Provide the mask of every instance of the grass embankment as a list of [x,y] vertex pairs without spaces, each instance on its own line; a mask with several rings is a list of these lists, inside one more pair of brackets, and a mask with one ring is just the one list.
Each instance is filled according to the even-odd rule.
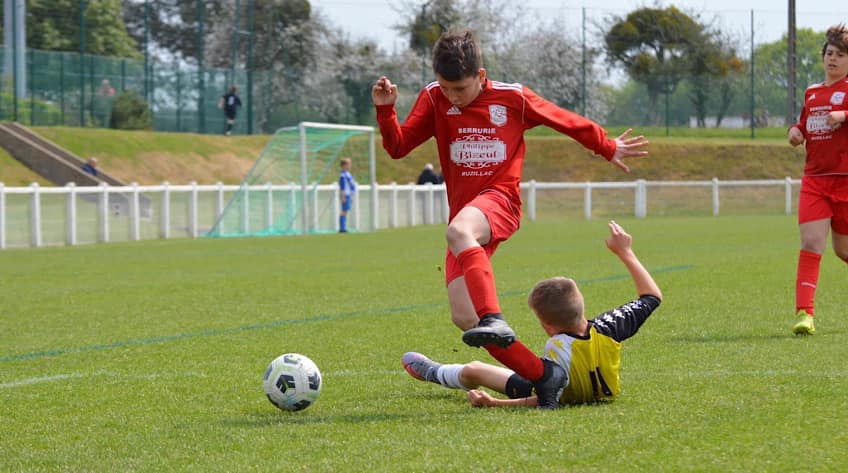
[[[782,129],[757,130],[758,138],[752,141],[748,130],[705,130],[671,129],[668,138],[664,129],[637,130],[651,139],[649,158],[628,160],[633,172],[626,174],[604,163],[573,141],[542,127],[528,134],[524,179],[547,182],[562,181],[666,180],[747,179],[771,179],[802,176],[804,156],[802,148],[791,148],[785,142]],[[240,183],[270,139],[270,135],[238,136],[203,135],[184,133],[140,132],[57,127],[35,128],[36,132],[84,158],[97,157],[103,170],[126,182],[157,184],[167,181],[178,185],[194,181],[203,184],[223,183],[232,184]],[[435,143],[431,140],[411,153],[409,159],[391,160],[378,145],[377,180],[381,183],[414,181],[425,163],[437,163]],[[9,186],[21,186],[36,182],[43,185],[50,184],[0,150],[0,181]],[[358,176],[368,168],[364,164],[353,170]],[[612,133],[621,133],[621,129],[613,129]]]

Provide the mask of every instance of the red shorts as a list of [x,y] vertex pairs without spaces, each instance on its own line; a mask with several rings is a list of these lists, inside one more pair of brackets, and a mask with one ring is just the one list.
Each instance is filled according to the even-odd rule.
[[834,232],[841,234],[848,234],[848,175],[835,175],[833,176],[803,176],[802,181],[798,209],[798,220],[799,224],[825,219],[831,219],[831,227]]
[[[492,191],[481,193],[465,206],[474,207],[482,211],[486,217],[491,229],[491,239],[483,248],[490,259],[500,243],[508,239],[519,229],[521,216],[520,209],[514,209],[507,197],[497,192]],[[462,270],[455,256],[447,249],[445,266],[446,284],[463,275]]]

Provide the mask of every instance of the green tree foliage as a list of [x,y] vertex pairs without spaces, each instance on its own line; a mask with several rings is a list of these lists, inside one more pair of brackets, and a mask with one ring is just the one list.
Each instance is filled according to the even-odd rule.
[[[200,9],[197,1],[165,0],[133,0],[125,3],[122,14],[129,33],[139,44],[144,44],[147,37],[159,48],[150,48],[156,51],[167,50],[170,54],[187,59],[192,58],[196,59],[198,51],[198,39],[197,35]],[[205,21],[213,17],[222,9],[220,2],[214,1],[210,2],[203,0],[203,13]]]
[[[756,104],[759,111],[772,116],[780,116],[788,109],[787,98],[788,83],[787,72],[787,37],[785,34],[779,41],[761,44],[755,50],[754,76]],[[825,39],[825,35],[808,28],[804,28],[796,30],[796,96],[798,101],[797,110],[799,110],[804,95],[804,91],[809,85],[822,82],[824,78],[824,71],[821,53],[821,49]],[[796,121],[798,117],[786,117],[790,121]]]
[[357,123],[368,123],[373,121],[374,113],[374,107],[371,95],[371,89],[375,79],[382,72],[378,69],[380,61],[376,45],[370,42],[362,42],[350,45],[341,41],[336,47],[337,61],[342,65],[338,69],[338,80],[350,101],[350,107],[353,116],[348,120]]
[[631,78],[646,85],[649,98],[648,117],[651,122],[658,118],[657,107],[659,94],[672,94],[681,80],[688,74],[691,64],[687,55],[704,36],[704,26],[698,23],[693,18],[672,6],[667,8],[641,8],[630,13],[624,18],[617,18],[604,37],[606,53],[613,64],[622,64]]
[[[245,37],[248,29],[248,6],[253,5],[254,63],[255,69],[264,70],[284,56],[289,65],[302,66],[309,63],[312,40],[309,29],[302,26],[312,21],[312,7],[308,0],[159,0],[135,1],[126,3],[123,14],[129,33],[140,42],[144,41],[146,32],[156,41],[154,52],[166,51],[170,55],[197,62],[201,42],[204,50],[203,64],[209,67],[231,67],[234,32],[237,28],[240,37]],[[236,67],[246,68],[248,55],[248,40],[239,41]],[[202,39],[198,36],[202,28],[204,35]]]
[[409,36],[409,48],[416,51],[420,51],[427,56],[440,35],[461,19],[455,0],[430,0],[422,3],[420,7],[413,6],[416,10],[411,22],[401,30]]
[[[310,4],[305,0],[277,0],[257,2],[256,7],[254,30],[255,35],[254,64],[256,68],[263,70],[282,67],[288,74],[299,78],[315,61],[317,44],[322,33],[326,31],[326,26],[318,19],[313,17]],[[242,42],[240,57],[246,58],[248,53],[246,42]]]
[[129,90],[118,95],[115,99],[113,105],[110,122],[110,127],[114,129],[135,130],[149,130],[153,128],[152,116],[148,105],[141,95],[135,91]]
[[745,63],[736,55],[736,49],[729,39],[716,32],[704,31],[701,40],[692,44],[686,57],[689,62],[689,80],[692,85],[689,95],[699,127],[706,127],[706,117],[709,111],[713,110],[716,116],[718,127],[731,105],[736,94],[736,90],[733,86],[734,80],[746,70]]
[[[548,100],[562,107],[577,110],[580,105],[581,86],[583,79],[581,73],[582,53],[578,42],[567,36],[560,26],[551,22],[542,22],[524,31],[518,40],[507,46],[499,62],[501,69],[509,71],[509,75],[505,80],[519,82],[526,85]],[[587,61],[591,62],[592,52],[591,50]]]
[[28,47],[43,50],[79,52],[80,48],[80,6],[84,6],[85,36],[85,53],[95,55],[134,58],[141,57],[137,43],[130,36],[121,17],[121,0],[38,0],[27,2],[27,13],[26,26]]

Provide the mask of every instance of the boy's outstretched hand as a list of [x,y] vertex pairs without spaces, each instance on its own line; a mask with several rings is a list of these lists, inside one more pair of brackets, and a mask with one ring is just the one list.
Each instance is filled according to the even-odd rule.
[[467,397],[473,407],[492,407],[494,404],[494,399],[491,395],[484,391],[476,389],[467,392]]
[[631,250],[632,238],[619,224],[612,220],[608,224],[611,235],[606,241],[607,247],[614,253],[620,256]]
[[397,85],[392,84],[390,80],[385,76],[381,76],[376,82],[372,88],[372,99],[375,105],[388,105],[393,104],[397,101],[398,91]]
[[615,153],[610,161],[611,163],[626,172],[630,171],[629,167],[622,161],[622,158],[645,156],[649,152],[641,149],[650,143],[641,135],[632,138],[628,138],[633,129],[628,129],[615,139],[616,147]]

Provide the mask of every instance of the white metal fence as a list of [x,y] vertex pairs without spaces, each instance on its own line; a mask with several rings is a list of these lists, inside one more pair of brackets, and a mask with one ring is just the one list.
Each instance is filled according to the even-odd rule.
[[[110,187],[105,185],[94,187],[41,187],[37,184],[25,187],[6,187],[0,182],[0,248],[54,245],[72,245],[100,242],[199,237],[211,228],[222,213],[228,200],[241,188],[237,185],[174,185]],[[633,215],[638,218],[654,215],[719,215],[722,208],[727,213],[792,213],[800,181],[788,177],[780,180],[694,181],[654,181],[559,183],[527,182],[521,184],[525,215],[530,220],[580,217]],[[372,188],[366,184],[360,185],[350,219],[353,230],[367,230],[448,222],[448,205],[444,185],[399,185],[393,183]],[[335,228],[339,207],[338,187],[334,185],[318,186],[311,203],[311,229]],[[248,191],[272,195],[292,192],[292,186],[269,185],[249,186]],[[272,198],[267,198],[264,220],[272,219]],[[368,229],[359,226],[362,221],[371,222]],[[377,212],[373,220],[368,212]]]

